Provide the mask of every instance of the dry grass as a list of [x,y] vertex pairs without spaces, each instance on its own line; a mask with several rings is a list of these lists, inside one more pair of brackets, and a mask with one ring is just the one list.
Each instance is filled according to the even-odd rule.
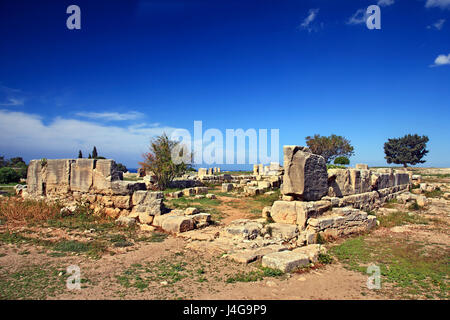
[[0,219],[9,223],[22,223],[44,221],[57,216],[60,212],[61,206],[57,204],[49,204],[42,200],[38,201],[34,200],[25,200],[16,197],[0,198]]

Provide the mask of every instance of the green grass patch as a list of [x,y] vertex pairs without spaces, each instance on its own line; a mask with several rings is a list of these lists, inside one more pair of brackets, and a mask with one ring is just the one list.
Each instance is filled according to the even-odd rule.
[[266,277],[279,277],[283,275],[284,274],[283,272],[279,270],[266,267],[260,267],[259,270],[255,270],[247,272],[240,272],[227,278],[225,282],[229,283],[244,282],[253,282],[262,280]]
[[67,276],[58,276],[61,270],[49,264],[45,264],[43,265],[30,265],[13,272],[10,272],[5,269],[0,269],[0,299],[3,300],[29,300],[27,299],[39,300],[54,296],[66,290],[66,282]]
[[428,224],[429,220],[423,217],[421,217],[418,213],[411,215],[405,212],[396,211],[398,212],[387,213],[389,214],[377,216],[378,221],[380,222],[380,226],[388,228],[409,224]]
[[363,236],[351,239],[335,247],[331,248],[330,253],[334,256],[348,268],[355,271],[366,273],[368,265],[374,264],[380,267],[382,279],[382,289],[383,287],[383,282],[391,283],[394,287],[400,289],[403,294],[407,297],[418,295],[426,295],[433,298],[448,299],[448,292],[449,288],[448,283],[450,271],[450,263],[447,251],[439,247],[426,246],[422,243],[415,241],[397,240],[390,238],[383,238],[369,239]]
[[442,191],[438,188],[436,188],[436,189],[430,192],[425,192],[424,196],[425,195],[428,198],[438,198],[443,197],[444,193],[443,191]]

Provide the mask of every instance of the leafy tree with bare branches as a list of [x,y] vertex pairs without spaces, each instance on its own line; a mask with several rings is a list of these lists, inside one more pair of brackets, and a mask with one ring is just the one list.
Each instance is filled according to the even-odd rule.
[[341,136],[333,134],[330,136],[320,136],[319,134],[315,134],[313,137],[309,136],[305,138],[307,145],[311,151],[315,154],[321,155],[326,159],[326,163],[330,163],[334,159],[340,156],[350,158],[354,153],[354,149],[349,140]]
[[178,141],[171,140],[164,132],[162,135],[155,138],[150,141],[149,152],[143,154],[144,161],[139,163],[148,175],[149,171],[155,176],[159,189],[163,190],[167,188],[174,178],[183,174],[192,167],[189,163],[174,161],[173,154],[179,150],[182,152],[187,152],[186,150],[179,147],[182,147]]

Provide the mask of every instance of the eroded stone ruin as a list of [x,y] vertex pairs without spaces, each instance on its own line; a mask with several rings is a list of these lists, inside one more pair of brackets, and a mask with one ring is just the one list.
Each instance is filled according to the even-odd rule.
[[117,171],[114,160],[69,159],[57,160],[31,160],[28,171],[27,188],[20,190],[23,197],[57,199],[67,205],[78,203],[87,205],[96,212],[103,212],[112,217],[119,223],[130,225],[138,223],[142,230],[153,230],[158,227],[188,239],[187,246],[193,250],[203,250],[216,251],[225,257],[246,264],[261,258],[262,265],[288,272],[310,263],[315,263],[325,248],[317,243],[320,235],[336,237],[366,231],[377,225],[376,217],[369,212],[409,189],[410,175],[403,170],[381,169],[373,170],[360,163],[357,168],[339,169],[327,169],[324,157],[311,153],[308,148],[300,146],[284,146],[284,168],[274,162],[268,166],[254,165],[253,175],[240,175],[220,174],[220,168],[201,168],[196,175],[186,175],[173,181],[173,186],[185,189],[167,194],[167,196],[177,198],[185,196],[197,198],[215,198],[215,194],[210,194],[205,184],[220,184],[223,192],[232,192],[239,196],[253,196],[265,193],[272,193],[280,187],[281,196],[273,205],[262,210],[262,218],[253,220],[241,219],[233,221],[226,226],[219,224],[211,225],[211,215],[194,208],[167,210],[164,205],[164,193],[148,190],[153,187],[151,179],[142,172],[144,182],[130,182],[122,180],[122,173]]

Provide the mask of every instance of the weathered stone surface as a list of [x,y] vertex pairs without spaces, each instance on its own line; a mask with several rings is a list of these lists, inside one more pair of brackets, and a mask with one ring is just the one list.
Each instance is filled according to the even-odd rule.
[[165,206],[164,207],[163,199],[156,199],[148,203],[140,205],[135,205],[132,209],[133,212],[144,212],[150,215],[154,216],[158,216],[164,214],[167,210]]
[[157,229],[153,226],[151,226],[147,224],[139,224],[139,227],[141,231],[152,232],[153,232]]
[[164,196],[163,192],[155,192],[143,190],[138,190],[133,193],[132,200],[133,205],[148,205],[152,203],[155,200],[164,198]]
[[313,217],[318,216],[325,212],[331,208],[331,201],[322,200],[320,201],[303,202],[301,201],[275,201],[271,209],[271,217],[275,222],[291,224],[297,224],[300,229],[303,229],[306,225],[307,219]]
[[27,191],[30,195],[34,195],[38,196],[43,195],[43,182],[41,174],[42,169],[42,165],[40,160],[31,160],[29,163],[27,173]]
[[245,239],[253,239],[260,235],[263,224],[246,219],[239,219],[231,222],[225,230],[229,235],[241,237]]
[[59,193],[61,194],[68,193],[70,189],[70,169],[71,165],[74,160],[70,159],[52,159],[48,160],[41,173],[43,176],[43,181],[45,184],[45,190],[47,194],[55,194]]
[[193,207],[189,207],[187,208],[186,208],[184,213],[186,214],[184,215],[192,215],[200,212],[199,211],[197,208]]
[[216,195],[214,194],[206,194],[206,198],[211,199],[217,199]]
[[113,196],[112,199],[114,207],[122,209],[130,209],[131,207],[131,196],[127,196],[129,195],[125,196]]
[[308,201],[318,200],[327,194],[328,190],[328,177],[325,159],[318,155],[310,153],[309,148],[298,146],[283,146],[284,158],[284,171],[283,182],[281,190],[282,194],[287,195],[291,195],[300,199]]
[[333,197],[340,197],[355,194],[367,192],[371,191],[372,186],[371,183],[371,172],[368,170],[346,169],[328,169],[328,183],[329,185],[328,196]]
[[309,258],[306,254],[289,251],[282,251],[268,254],[263,256],[262,261],[262,266],[271,268],[278,269],[284,272],[290,272],[295,270],[295,269],[309,265]]
[[231,183],[223,183],[222,186],[222,192],[228,192],[232,191],[233,187],[233,184]]
[[[117,181],[122,179],[123,173],[118,171],[116,164],[114,160],[108,159],[102,159],[98,160],[95,160],[95,168],[93,172],[93,188],[100,192],[107,192],[113,187],[111,182]],[[119,188],[119,184],[114,187]]]
[[275,222],[293,224],[297,224],[297,217],[298,213],[297,206],[298,201],[275,201],[270,211],[271,217]]
[[168,216],[167,218],[162,221],[162,226],[160,227],[166,231],[175,233],[179,233],[191,230],[195,227],[193,219],[185,216]]
[[326,252],[326,248],[319,244],[311,244],[306,246],[294,249],[292,252],[303,254],[304,254],[308,257],[310,262],[312,263],[316,263],[318,262],[319,254],[325,254]]
[[182,190],[184,196],[191,196],[195,195],[195,189],[193,188],[186,188]]
[[122,216],[115,220],[115,222],[116,224],[121,225],[128,226],[128,227],[132,226],[136,224],[136,220],[134,218]]
[[190,216],[189,217],[193,219],[195,228],[203,228],[207,226],[212,222],[211,215],[207,213],[198,213]]
[[198,171],[198,176],[201,177],[207,175],[207,169],[205,168],[199,168]]
[[195,187],[194,190],[195,190],[195,194],[207,194],[208,192],[208,188],[206,187]]
[[276,252],[284,251],[288,249],[288,248],[282,245],[270,245],[264,247],[253,249],[249,249],[238,251],[227,256],[227,258],[234,261],[239,263],[243,263],[247,264],[261,258],[265,255]]
[[267,189],[256,187],[251,186],[247,186],[245,187],[244,188],[244,193],[250,196],[255,196],[261,194],[263,194],[266,190]]
[[418,205],[423,207],[423,206],[427,205],[428,202],[426,197],[421,195],[417,196],[416,200]]
[[363,169],[367,170],[368,169],[368,165],[366,164],[356,164],[355,167],[355,169]]
[[333,208],[331,214],[314,218],[308,219],[307,224],[307,231],[318,233],[321,232],[334,236],[340,236],[369,230],[375,226],[376,226],[376,216],[368,216],[367,213],[357,209],[349,207],[345,207],[343,208]]
[[118,195],[130,195],[134,193],[136,191],[142,190],[146,190],[146,186],[145,183],[134,182],[118,180],[110,183],[109,188],[100,190],[96,188],[96,192],[105,194]]
[[396,186],[399,185],[409,184],[410,183],[409,174],[407,173],[397,172],[394,174],[394,178],[395,182],[394,183]]
[[72,191],[87,192],[89,191],[93,184],[93,173],[95,160],[91,159],[77,159],[71,166],[70,187]]
[[278,223],[271,223],[266,226],[266,229],[273,238],[279,238],[288,241],[298,236],[299,232],[298,226],[294,224]]
[[152,224],[153,220],[154,220],[154,216],[152,215],[150,215],[146,212],[138,212],[138,218],[141,224]]
[[263,208],[262,211],[262,217],[265,218],[269,218],[271,215],[270,216],[271,208],[270,206],[267,206]]

